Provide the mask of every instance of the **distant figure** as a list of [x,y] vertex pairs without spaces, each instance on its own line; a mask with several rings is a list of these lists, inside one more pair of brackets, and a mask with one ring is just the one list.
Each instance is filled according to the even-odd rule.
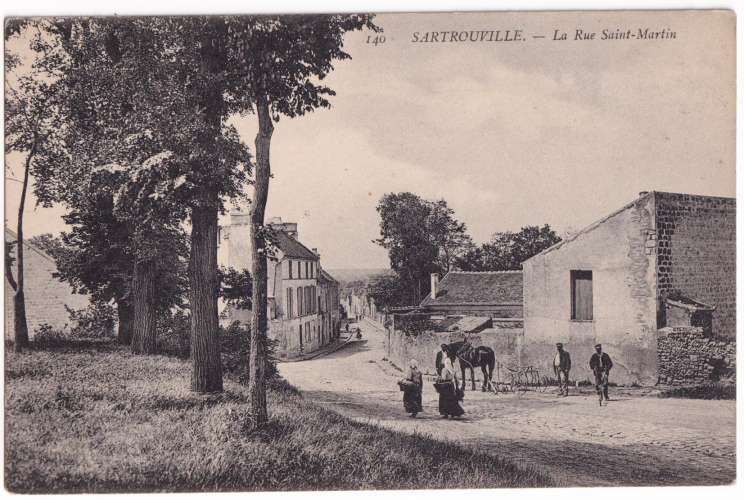
[[459,402],[462,398],[463,393],[459,390],[456,373],[453,362],[454,355],[447,346],[444,346],[443,367],[440,375],[436,383],[434,384],[439,394],[439,412],[443,418],[452,417],[459,417],[465,413],[464,409],[460,406]]
[[441,344],[440,349],[437,353],[435,361],[435,368],[438,376],[441,376],[442,369],[444,365],[444,358],[447,354],[446,355],[447,349],[447,344]]
[[422,401],[422,386],[423,388],[422,373],[419,371],[416,359],[411,359],[409,363],[409,367],[407,372],[405,378],[398,382],[398,384],[403,392],[403,402],[405,411],[414,419],[418,413],[423,412]]
[[557,352],[553,364],[555,374],[559,384],[559,392],[558,396],[568,396],[568,386],[569,374],[571,367],[571,361],[570,354],[563,349],[563,343],[556,343]]
[[599,404],[602,405],[602,397],[608,402],[610,399],[608,393],[608,382],[610,369],[612,368],[613,364],[610,357],[607,353],[602,352],[602,347],[600,343],[594,346],[596,351],[591,357],[589,365],[593,372],[595,377],[595,385],[599,398]]
[[347,322],[345,326],[345,330],[348,334],[349,330],[349,323]]

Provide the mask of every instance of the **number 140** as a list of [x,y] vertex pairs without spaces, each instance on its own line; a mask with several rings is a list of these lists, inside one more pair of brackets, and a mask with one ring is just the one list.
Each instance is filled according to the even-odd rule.
[[385,36],[383,35],[375,35],[373,38],[372,35],[368,35],[366,42],[368,44],[372,44],[376,46],[379,44],[384,44],[386,40]]

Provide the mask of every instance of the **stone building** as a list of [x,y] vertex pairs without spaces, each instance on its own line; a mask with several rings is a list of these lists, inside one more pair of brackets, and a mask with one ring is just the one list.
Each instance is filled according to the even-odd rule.
[[523,314],[523,280],[521,271],[474,272],[455,271],[449,271],[440,282],[436,274],[431,274],[431,291],[420,304],[420,308],[423,312],[431,314],[450,315],[484,316],[494,318],[521,318]]
[[[290,357],[316,350],[338,336],[338,317],[321,308],[334,303],[338,305],[338,285],[328,273],[323,274],[317,249],[309,249],[298,240],[297,223],[283,222],[279,217],[269,221],[268,225],[274,230],[275,255],[268,260],[268,303],[269,337],[277,341],[277,356]],[[218,258],[219,264],[241,270],[251,270],[250,218],[248,213],[236,210],[230,214],[230,224],[220,228]],[[226,322],[239,321],[250,325],[251,311],[225,305],[221,314]]]
[[[58,270],[52,257],[47,254],[27,240],[24,243],[24,290],[29,338],[33,339],[38,328],[42,325],[46,324],[58,330],[68,329],[69,317],[68,309],[82,309],[88,306],[90,302],[87,295],[73,293],[68,284],[58,280],[54,275]],[[14,315],[13,296],[14,292],[7,279],[5,279],[4,293],[5,301],[5,340],[12,340],[14,335]],[[5,232],[5,239],[6,243],[18,241],[16,233],[6,227]],[[16,277],[15,262],[12,270],[14,278]],[[15,257],[15,246],[11,255]]]
[[[644,192],[632,202],[523,263],[524,295],[524,333],[521,349],[522,363],[545,367],[552,358],[555,342],[563,342],[572,355],[576,379],[589,378],[588,359],[596,343],[601,343],[614,360],[612,380],[619,383],[654,384],[668,369],[663,364],[670,358],[657,350],[665,328],[674,326],[675,336],[688,327],[691,336],[696,336],[705,329],[717,351],[724,344],[735,339],[735,259],[736,199],[660,192]],[[688,353],[676,350],[674,357],[705,358],[705,352]]]

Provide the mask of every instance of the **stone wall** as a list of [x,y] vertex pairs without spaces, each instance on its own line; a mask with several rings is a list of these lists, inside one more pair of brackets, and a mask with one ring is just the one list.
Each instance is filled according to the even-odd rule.
[[674,385],[701,384],[731,377],[735,377],[736,361],[736,346],[735,342],[705,336],[703,328],[699,327],[667,327],[659,330],[657,351],[658,355],[659,383]]
[[[657,269],[658,291],[661,300],[668,292],[677,291],[688,297],[716,307],[713,316],[713,337],[728,339],[736,338],[736,199],[655,192],[656,207]],[[659,326],[666,326],[662,299],[659,303]]]
[[[435,332],[427,331],[414,336],[388,328],[388,340],[387,345],[388,359],[401,368],[405,368],[411,359],[416,359],[423,373],[431,375],[436,374],[435,363],[436,356],[442,343],[450,343],[463,340],[463,332]],[[502,374],[505,367],[519,367],[519,351],[523,334],[523,328],[511,324],[488,329],[476,334],[467,334],[468,341],[474,346],[487,346],[494,350],[497,363],[502,367]],[[476,380],[480,380],[481,369],[475,368]],[[497,374],[495,369],[493,379],[497,382]],[[468,371],[468,382],[470,376]]]

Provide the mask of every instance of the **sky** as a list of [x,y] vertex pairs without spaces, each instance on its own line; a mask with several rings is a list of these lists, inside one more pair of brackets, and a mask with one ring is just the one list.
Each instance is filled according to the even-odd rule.
[[[445,199],[478,243],[487,241],[494,232],[547,223],[560,233],[582,228],[634,199],[640,191],[655,190],[735,197],[735,16],[722,12],[667,12],[384,14],[376,18],[386,42],[375,45],[366,43],[369,32],[348,35],[344,46],[354,59],[337,63],[326,83],[337,92],[331,107],[294,119],[281,119],[275,126],[271,155],[273,175],[266,214],[299,223],[300,241],[319,250],[325,268],[376,268],[389,266],[386,251],[371,241],[379,236],[378,200],[387,192],[410,191],[428,199]],[[522,29],[525,42],[459,43],[412,43],[413,32]],[[675,40],[572,40],[575,30],[593,31],[637,29],[674,30]],[[28,203],[25,230],[27,235],[64,230],[63,207],[35,208],[33,196]],[[252,115],[232,119],[245,142],[252,146],[258,124]],[[6,220],[14,221],[21,184],[6,180]],[[13,155],[6,161],[16,179],[23,156]],[[552,41],[555,29],[568,33],[568,41]]]

